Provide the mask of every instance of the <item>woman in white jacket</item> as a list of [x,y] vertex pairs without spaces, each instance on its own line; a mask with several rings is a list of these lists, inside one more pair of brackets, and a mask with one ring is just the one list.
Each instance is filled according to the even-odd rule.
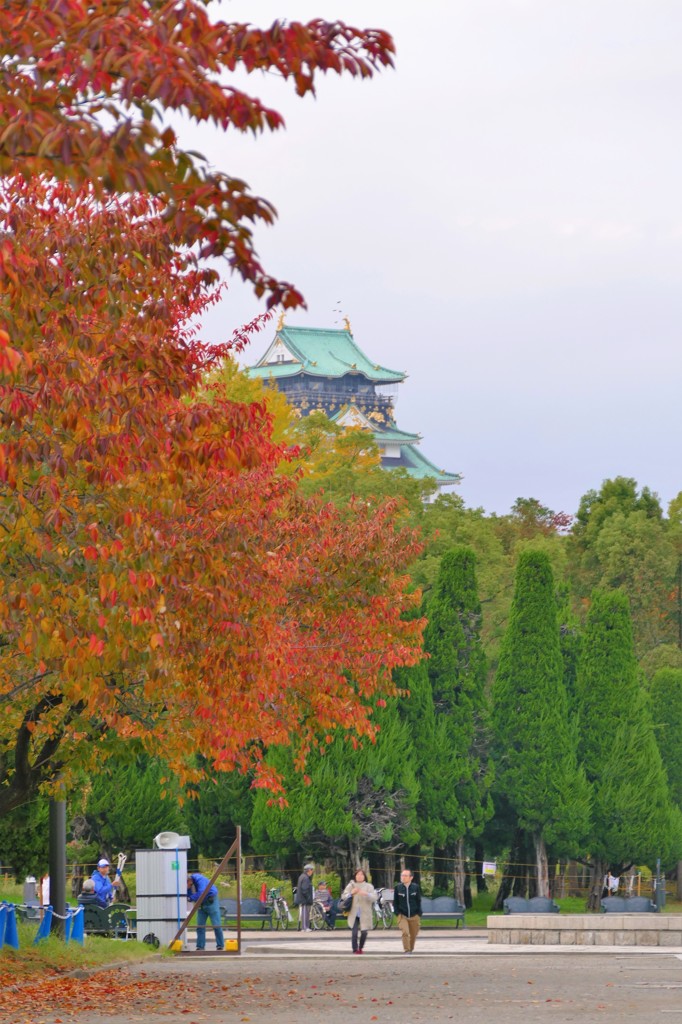
[[367,881],[365,873],[362,869],[358,869],[352,881],[348,883],[340,898],[341,903],[350,896],[352,896],[352,902],[348,916],[348,925],[352,930],[352,949],[354,954],[362,954],[368,932],[372,927],[372,907],[377,898],[377,893],[373,886]]

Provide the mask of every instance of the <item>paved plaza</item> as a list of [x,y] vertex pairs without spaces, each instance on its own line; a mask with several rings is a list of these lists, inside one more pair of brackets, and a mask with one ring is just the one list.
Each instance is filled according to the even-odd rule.
[[[248,933],[242,957],[210,954],[157,958],[141,966],[101,972],[81,980],[66,998],[51,994],[51,984],[33,984],[30,999],[18,992],[12,1017],[0,1018],[13,1024],[127,1024],[139,1021],[149,1024],[298,1024],[303,1021],[325,1024],[363,1024],[377,1021],[386,1024],[435,1024],[452,1020],[462,1024],[565,1024],[569,1022],[613,1024],[682,1021],[682,949],[577,947],[501,947],[487,945],[484,932],[430,932],[420,935],[414,955],[403,955],[397,930],[370,933],[364,956],[353,956],[348,934]],[[112,1002],[104,994],[114,981],[117,998]]]

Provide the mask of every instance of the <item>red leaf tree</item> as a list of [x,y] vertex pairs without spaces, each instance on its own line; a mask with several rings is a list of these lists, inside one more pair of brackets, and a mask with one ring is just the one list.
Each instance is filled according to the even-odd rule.
[[272,278],[259,263],[252,245],[252,224],[274,221],[273,204],[251,194],[243,180],[212,169],[204,159],[183,149],[167,121],[169,113],[178,112],[221,129],[256,133],[283,127],[282,115],[228,82],[230,71],[271,72],[291,81],[300,96],[314,90],[316,74],[331,72],[369,78],[376,70],[392,64],[393,44],[388,33],[315,20],[308,24],[276,22],[265,31],[246,24],[213,22],[201,0],[114,0],[96,5],[78,0],[4,0],[0,37],[0,174],[52,175],[79,185],[88,182],[99,196],[115,193],[150,193],[160,198],[166,221],[177,242],[193,246],[198,257],[219,255],[271,305],[297,306],[303,299],[295,287]]
[[418,658],[420,625],[402,621],[410,602],[403,574],[416,549],[414,537],[397,526],[394,506],[353,505],[342,511],[299,496],[293,476],[276,472],[287,454],[272,442],[266,409],[227,401],[216,386],[208,394],[202,381],[223,351],[202,346],[192,325],[220,292],[203,259],[219,254],[271,304],[300,304],[299,292],[267,275],[253,251],[251,226],[274,217],[272,205],[250,194],[245,184],[184,151],[165,120],[175,110],[226,129],[254,132],[281,127],[281,116],[226,82],[225,74],[236,69],[272,71],[292,80],[299,95],[311,90],[318,71],[366,75],[391,62],[392,44],[387,34],[316,21],[307,25],[276,23],[267,31],[209,20],[204,3],[131,0],[91,6],[76,0],[8,0],[3,9],[0,49],[0,518],[0,813],[21,803],[36,790],[124,742],[164,756],[183,781],[192,782],[191,754],[201,750],[217,768],[253,770],[257,784],[277,785],[261,765],[268,744],[294,741],[301,763],[316,735],[339,727],[372,734],[370,699],[390,689],[390,669]]
[[0,195],[0,283],[8,332],[0,332],[0,631],[0,704],[0,812],[17,805],[39,786],[79,765],[88,766],[107,749],[132,741],[166,758],[184,781],[192,781],[191,753],[204,751],[218,769],[254,769],[258,784],[277,785],[260,764],[264,748],[294,740],[301,761],[316,736],[339,727],[371,735],[370,700],[391,690],[390,669],[419,657],[419,625],[402,620],[411,603],[403,573],[416,552],[415,537],[396,526],[394,507],[357,504],[343,510],[298,495],[295,478],[276,472],[286,454],[272,442],[265,408],[226,401],[217,388],[206,394],[203,373],[223,354],[198,342],[191,321],[217,295],[211,276],[180,256],[156,200],[131,196],[102,203],[90,189],[39,179],[6,181]]

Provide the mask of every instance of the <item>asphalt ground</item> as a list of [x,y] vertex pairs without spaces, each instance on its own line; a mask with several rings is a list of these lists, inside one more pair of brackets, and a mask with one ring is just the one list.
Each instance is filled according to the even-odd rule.
[[519,1024],[581,1022],[667,1024],[682,1019],[682,950],[650,948],[548,947],[489,947],[483,933],[421,933],[414,955],[402,955],[398,931],[371,933],[363,957],[351,954],[349,936],[334,934],[248,936],[243,956],[217,955],[163,957],[136,967],[100,973],[71,982],[33,984],[30,994],[18,990],[13,999],[12,1016],[0,1015],[0,1020],[20,1024],[120,1024],[141,1021],[147,1024],[225,1024],[242,1021],[254,1024],[357,1024],[376,1021],[385,1024],[429,1024],[455,1020],[461,1024]]

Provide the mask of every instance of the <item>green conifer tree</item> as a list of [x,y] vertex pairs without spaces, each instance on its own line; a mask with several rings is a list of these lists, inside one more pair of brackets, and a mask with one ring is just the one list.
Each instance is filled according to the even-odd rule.
[[682,807],[682,669],[664,668],[658,670],[654,675],[650,685],[652,715],[658,746],[667,775],[672,799],[677,806]]
[[476,576],[476,556],[470,547],[456,547],[443,556],[433,592],[426,607],[427,623],[424,644],[430,657],[426,664],[432,691],[435,725],[431,742],[430,761],[421,787],[431,793],[432,808],[428,818],[433,839],[436,874],[440,858],[451,852],[454,860],[455,897],[465,902],[466,858],[466,841],[478,836],[492,813],[490,789],[492,779],[488,758],[486,735],[487,714],[485,691],[487,667],[480,636],[481,612]]
[[589,819],[589,792],[585,777],[577,762],[577,733],[569,715],[559,634],[553,576],[548,558],[544,553],[529,550],[520,555],[509,624],[504,637],[492,694],[492,716],[496,748],[496,768],[499,788],[505,793],[521,827],[531,835],[535,852],[537,893],[543,896],[549,895],[548,848],[560,855],[575,852],[587,832]]
[[184,832],[186,828],[185,813],[180,801],[180,790],[165,764],[142,753],[133,761],[124,764],[110,759],[94,779],[87,795],[82,831],[105,852],[110,855],[120,849],[129,853],[138,848],[151,848],[155,835],[162,831]]
[[664,862],[676,856],[679,842],[679,820],[672,805],[666,775],[656,741],[648,700],[641,686],[633,644],[632,627],[627,596],[619,591],[595,591],[587,620],[576,684],[580,726],[580,753],[593,794],[593,818],[590,843],[592,858],[591,905],[598,906],[603,877],[607,869],[618,875],[629,864],[654,864],[659,855]]
[[254,795],[249,777],[236,772],[228,773],[218,772],[214,778],[204,780],[199,786],[196,798],[188,801],[186,805],[186,819],[191,835],[193,848],[202,855],[221,860],[235,838],[237,824],[242,827],[242,847],[247,848],[250,840],[250,822],[253,809]]
[[310,855],[332,859],[339,874],[347,878],[366,854],[373,850],[384,852],[402,850],[416,843],[419,838],[416,813],[419,791],[414,764],[415,758],[407,724],[399,717],[396,700],[390,700],[386,707],[377,709],[376,718],[379,729],[376,741],[353,742],[339,735],[329,744],[322,744],[310,753],[306,767],[307,778],[294,770],[291,755],[274,749],[268,755],[283,774],[287,793],[284,807],[261,790],[256,795],[251,823],[254,848],[259,851],[298,851],[304,858]]

